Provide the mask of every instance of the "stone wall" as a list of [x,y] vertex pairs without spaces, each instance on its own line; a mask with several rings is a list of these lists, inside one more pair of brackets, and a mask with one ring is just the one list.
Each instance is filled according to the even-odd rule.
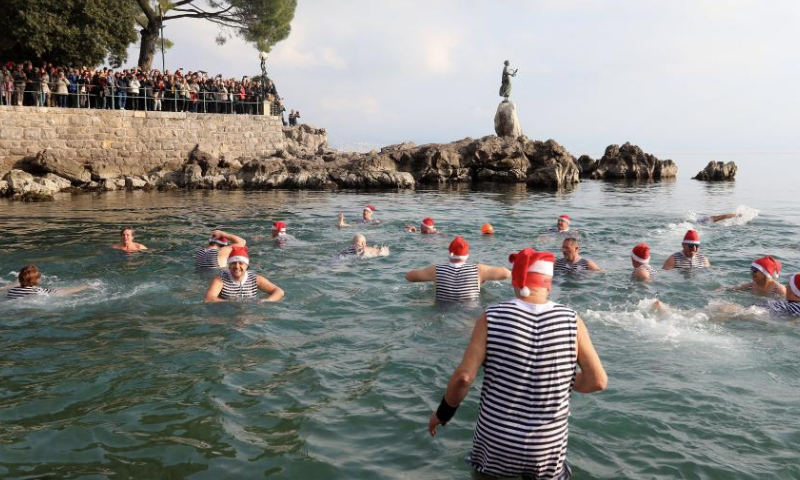
[[29,107],[0,107],[0,172],[9,170],[14,163],[26,157],[31,157],[45,149],[62,158],[69,158],[88,163],[103,163],[105,168],[124,174],[142,174],[157,168],[177,169],[182,165],[197,144],[204,151],[229,159],[242,157],[253,158],[284,149],[286,144],[280,117],[270,116],[208,114]]

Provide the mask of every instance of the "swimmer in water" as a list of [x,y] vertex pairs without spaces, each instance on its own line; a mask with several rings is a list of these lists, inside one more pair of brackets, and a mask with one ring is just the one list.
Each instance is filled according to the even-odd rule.
[[782,264],[777,260],[770,256],[766,256],[752,262],[750,268],[752,281],[732,288],[732,290],[743,291],[749,291],[758,296],[769,297],[786,297],[787,293],[787,289],[777,282]]
[[656,272],[649,264],[650,256],[650,249],[648,245],[644,243],[641,243],[634,247],[631,253],[631,262],[633,267],[633,271],[631,274],[631,279],[648,282],[652,280]]
[[277,245],[282,247],[285,246],[292,237],[286,233],[287,227],[285,222],[279,221],[275,221],[271,229],[271,238]]
[[682,243],[682,251],[674,253],[665,262],[662,268],[666,270],[678,269],[685,270],[702,269],[710,267],[710,262],[703,254],[699,253],[700,245],[699,233],[695,230],[689,230],[686,233]]
[[434,220],[430,217],[426,217],[421,223],[419,229],[412,225],[406,225],[405,228],[406,232],[417,233],[418,232],[422,234],[439,234],[440,232],[436,229]]
[[227,260],[228,268],[212,280],[204,299],[205,303],[214,303],[224,301],[238,301],[256,298],[259,290],[269,295],[261,302],[275,302],[281,300],[284,296],[284,291],[264,277],[249,270],[249,255],[247,246],[233,246],[231,253]]
[[770,312],[781,316],[800,317],[800,274],[793,274],[790,278],[787,284],[785,300],[768,300],[765,306]]
[[712,224],[723,220],[741,217],[741,213],[729,213],[725,214],[700,217],[697,220],[697,222],[704,225]]
[[47,295],[51,294],[62,295],[77,293],[84,290],[89,287],[85,286],[58,289],[58,290],[39,287],[41,276],[39,270],[35,265],[30,264],[23,267],[20,271],[18,275],[19,286],[10,287],[6,294],[7,298],[12,299],[24,298],[33,295]]
[[380,255],[384,250],[388,252],[388,247],[368,246],[365,237],[362,235],[355,235],[352,241],[352,245],[342,250],[338,254],[339,257],[355,256],[374,255]]
[[560,215],[557,220],[556,226],[551,228],[548,232],[551,233],[565,234],[569,231],[571,220],[570,215]]
[[221,230],[213,230],[210,237],[206,248],[199,248],[195,253],[195,269],[204,270],[222,269],[226,267],[228,258],[231,252],[233,246],[246,246],[246,241],[242,238]]
[[116,244],[112,244],[111,247],[118,250],[127,251],[125,252],[147,250],[147,247],[140,243],[134,242],[134,229],[131,227],[124,227],[121,231],[121,242]]
[[[373,213],[377,208],[371,205],[367,205],[362,212],[362,217],[357,223],[362,225],[367,224],[379,224],[381,221],[373,218]],[[338,223],[338,228],[342,228],[352,226],[345,222],[344,214],[339,212]]]
[[566,238],[562,243],[562,248],[563,258],[558,259],[555,264],[554,271],[560,274],[567,273],[576,273],[586,271],[597,271],[601,270],[599,266],[592,261],[581,257],[579,253],[580,247],[580,241],[576,238]]
[[479,264],[466,264],[469,254],[469,243],[460,236],[456,236],[449,246],[449,263],[437,265],[432,265],[422,269],[410,270],[406,275],[406,280],[410,282],[434,282],[435,298],[441,301],[470,301],[479,299],[481,285],[487,281],[498,281],[508,279],[511,275],[511,271],[504,267],[498,267]]

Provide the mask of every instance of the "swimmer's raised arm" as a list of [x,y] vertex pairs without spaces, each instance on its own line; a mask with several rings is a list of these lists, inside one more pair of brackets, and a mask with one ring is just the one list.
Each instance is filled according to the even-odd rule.
[[407,281],[412,282],[421,282],[436,281],[436,265],[432,265],[425,268],[411,270],[407,272],[405,277]]
[[228,232],[220,230],[214,230],[211,234],[213,238],[218,238],[222,237],[226,238],[231,241],[231,245],[246,246],[246,240],[238,236]]
[[349,227],[350,225],[345,222],[344,214],[341,211],[338,216],[338,228],[340,228]]

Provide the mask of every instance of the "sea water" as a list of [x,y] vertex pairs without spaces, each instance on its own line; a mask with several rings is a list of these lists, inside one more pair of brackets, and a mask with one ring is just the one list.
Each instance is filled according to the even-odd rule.
[[[769,160],[784,175],[762,176],[764,158],[753,158],[734,183],[700,183],[685,178],[657,183],[585,182],[568,193],[539,192],[518,185],[391,192],[268,191],[118,192],[61,196],[53,203],[0,203],[0,283],[13,282],[21,266],[34,262],[43,273],[42,286],[56,288],[89,285],[81,294],[0,302],[0,479],[97,479],[120,478],[462,479],[470,476],[463,460],[471,446],[481,381],[479,377],[454,419],[433,440],[426,431],[427,422],[464,350],[482,307],[512,297],[509,281],[486,283],[479,305],[451,307],[434,304],[431,284],[407,284],[405,271],[447,261],[447,244],[459,233],[471,243],[470,262],[508,266],[508,254],[527,246],[560,253],[560,240],[541,234],[567,213],[581,236],[581,254],[601,265],[603,272],[555,279],[552,297],[580,312],[610,378],[607,391],[590,395],[573,394],[568,458],[578,479],[799,479],[800,322],[767,315],[752,295],[721,290],[748,281],[750,261],[769,253],[783,261],[782,282],[800,269],[800,215],[793,197],[798,175],[791,175],[794,157]],[[201,302],[210,279],[194,272],[192,254],[217,227],[247,238],[252,269],[287,291],[279,304],[232,303],[205,305]],[[713,269],[687,276],[677,272],[659,272],[656,281],[647,285],[630,282],[630,248],[647,241],[655,268],[676,250],[688,228],[697,228]],[[374,246],[388,246],[388,255],[354,260],[335,256],[359,232]],[[366,204],[376,205],[380,225],[336,229],[337,215],[342,211],[353,224]],[[130,255],[110,249],[127,224],[149,251]],[[403,225],[417,223],[431,215],[443,235],[425,236],[404,232]],[[271,221],[284,220],[293,239],[281,248],[270,240]],[[735,211],[742,216],[712,225],[698,224],[699,216]],[[497,235],[480,236],[480,225],[489,222]],[[655,299],[670,306],[665,312],[652,308]]]

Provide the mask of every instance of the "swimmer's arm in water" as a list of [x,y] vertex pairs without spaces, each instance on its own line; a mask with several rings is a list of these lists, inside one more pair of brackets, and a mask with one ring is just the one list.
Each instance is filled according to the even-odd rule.
[[412,225],[405,225],[405,231],[411,233],[417,233],[418,231],[417,227]]
[[344,214],[340,212],[338,216],[338,228],[342,228],[351,226],[351,225],[346,223],[345,221]]
[[436,265],[432,265],[422,269],[417,269],[408,271],[405,277],[407,281],[412,282],[427,282],[436,280]]
[[223,285],[222,280],[218,277],[213,278],[204,298],[204,303],[212,303],[223,302],[224,300],[219,298],[219,294],[221,293]]
[[[368,253],[374,255],[380,255],[381,253],[381,248],[383,248],[376,245],[374,246],[365,246],[364,249],[364,253]],[[387,249],[388,251],[388,247],[384,247]]]
[[511,276],[511,271],[504,267],[498,267],[478,264],[478,271],[480,282],[481,283],[488,281],[499,281],[507,279]]
[[715,223],[724,220],[728,219],[735,218],[740,215],[736,213],[730,213],[726,214],[718,215],[714,216],[710,216],[708,217],[711,221]]
[[[479,369],[486,357],[486,348],[488,333],[488,323],[484,312],[476,322],[470,342],[466,349],[460,365],[456,368],[449,381],[444,397],[446,404],[452,407],[458,407],[467,395],[471,386],[475,379]],[[435,437],[437,426],[447,424],[439,419],[435,410],[430,417],[428,426],[430,435]]]
[[634,271],[633,275],[635,279],[645,281],[650,281],[651,279],[650,272],[645,269],[638,269]]
[[580,368],[576,375],[573,390],[582,393],[589,393],[604,390],[607,385],[607,375],[603,367],[599,357],[592,343],[587,328],[582,320],[578,315],[577,322],[577,362]]
[[729,291],[747,291],[751,289],[751,283],[748,282],[748,283],[727,287],[722,288],[722,290]]
[[587,269],[591,271],[601,271],[601,268],[594,262],[590,260],[587,260]]
[[263,299],[262,302],[276,302],[280,300],[284,297],[284,291],[279,287],[271,282],[261,275],[257,275],[257,286],[261,291],[270,294],[267,298]]
[[241,246],[246,246],[246,240],[238,236],[231,233],[220,230],[214,230],[211,234],[213,238],[226,238],[230,240],[232,245]]
[[704,261],[704,263],[706,267],[710,267],[711,265],[709,260],[707,259],[709,258],[705,258]]
[[81,285],[81,286],[66,288],[59,288],[55,290],[55,294],[60,296],[73,294],[78,293],[90,287],[87,285]]
[[662,269],[667,270],[671,270],[673,269],[675,264],[675,260],[674,255],[670,255],[665,262],[662,267]]

